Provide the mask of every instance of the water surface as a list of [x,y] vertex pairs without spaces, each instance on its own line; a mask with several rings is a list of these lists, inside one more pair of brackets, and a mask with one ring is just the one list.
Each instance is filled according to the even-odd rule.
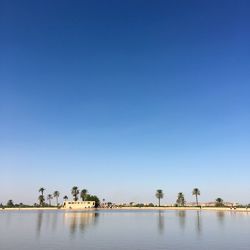
[[0,249],[3,250],[53,250],[81,250],[110,250],[115,249],[123,250],[128,250],[183,249],[197,250],[203,249],[224,250],[236,249],[241,250],[250,249],[250,214],[244,213],[207,211],[144,211],[85,211],[81,212],[73,211],[0,211]]

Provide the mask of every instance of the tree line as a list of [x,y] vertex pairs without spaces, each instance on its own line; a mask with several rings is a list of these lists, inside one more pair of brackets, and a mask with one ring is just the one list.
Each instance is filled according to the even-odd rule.
[[[38,190],[39,194],[38,199],[38,205],[36,202],[34,205],[36,208],[37,206],[44,207],[52,207],[50,206],[60,207],[60,202],[59,204],[58,200],[60,196],[60,192],[56,190],[52,193],[49,193],[45,198],[45,193],[46,189],[42,187]],[[93,195],[89,194],[87,189],[84,189],[80,190],[77,186],[73,186],[71,189],[71,194],[73,198],[74,202],[80,199],[83,201],[95,201],[95,206],[98,207],[100,206],[100,202],[99,198],[95,195]],[[185,197],[183,192],[179,192],[177,196],[177,199],[175,205],[176,206],[182,207],[186,205],[186,202]],[[14,204],[13,200],[8,200],[7,204],[4,206],[1,202],[0,207],[0,208],[9,207],[33,207],[28,205],[26,205],[22,204],[24,203]],[[161,204],[161,199],[163,199],[164,195],[163,190],[161,189],[157,189],[155,195],[158,201],[158,205],[160,208]],[[200,190],[198,188],[194,188],[192,191],[192,195],[195,196],[195,200],[196,206],[199,206],[199,202],[198,198],[201,194]],[[217,198],[215,201],[215,206],[220,207],[221,207],[225,206],[224,202],[222,198]],[[63,195],[63,200],[66,201],[69,199],[67,195]],[[52,200],[55,199],[55,203],[56,204],[52,205]],[[143,206],[143,204],[137,204],[134,206]],[[154,204],[150,202],[149,206],[154,206]],[[246,206],[250,208],[250,204]],[[47,199],[47,204],[46,202]]]
[[[183,192],[179,192],[177,196],[177,200],[176,201],[175,206],[179,206],[182,207],[186,205],[186,201]],[[199,205],[198,196],[202,195],[201,194],[200,190],[198,188],[194,188],[192,191],[192,195],[195,196],[195,200],[197,208]],[[156,193],[155,195],[158,200],[158,205],[160,208],[161,204],[161,199],[163,199],[164,195],[163,191],[162,189],[158,189],[157,191],[156,189]],[[215,201],[215,206],[219,207],[223,207],[224,206],[224,202],[222,198],[217,198]]]
[[[89,194],[87,189],[82,189],[81,192],[77,186],[73,186],[71,190],[71,193],[73,197],[73,200],[76,201],[80,198],[79,197],[83,200],[81,201],[95,201],[96,206],[97,208],[100,204],[100,201],[98,197],[95,195],[93,195]],[[59,207],[60,205],[58,201],[60,194],[60,192],[58,191],[54,191],[53,194],[49,194],[47,195],[47,199],[48,203],[45,202],[45,196],[44,194],[46,189],[42,187],[37,191],[41,194],[38,197],[38,201],[40,206],[44,207],[45,206],[50,206],[52,205],[51,202],[54,197],[56,201],[56,202],[55,206]],[[65,195],[64,197],[63,195],[63,200],[66,201],[69,199],[67,195]]]

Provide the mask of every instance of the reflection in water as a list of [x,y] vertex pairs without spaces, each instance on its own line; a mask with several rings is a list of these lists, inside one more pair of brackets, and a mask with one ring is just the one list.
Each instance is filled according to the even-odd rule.
[[[82,232],[84,232],[87,226],[94,224],[97,222],[98,213],[94,212],[89,213],[89,212],[76,212],[54,213],[43,213],[43,211],[39,211],[37,214],[36,231],[38,236],[40,236],[42,230],[46,231],[50,230],[51,228],[53,232],[55,231],[57,227],[60,228],[58,224],[59,222],[68,226],[71,234],[74,234],[78,229]],[[45,220],[45,224],[44,226],[44,222]],[[46,230],[44,228],[45,225]],[[43,217],[46,216],[46,218]]]
[[[43,250],[47,249],[64,250],[97,250],[128,249],[133,250],[137,249],[150,250],[190,249],[195,250],[205,249],[220,250],[249,249],[250,214],[241,212],[235,213],[226,212],[218,211],[195,211],[191,210],[163,211],[156,210],[150,211],[103,210],[99,211],[89,210],[81,211],[69,210],[71,211],[59,210],[54,211],[46,210],[41,211],[24,211],[20,212],[10,211],[0,211],[0,250],[14,250],[18,249],[33,250]],[[219,224],[223,222],[223,226]]]
[[88,227],[90,225],[96,224],[97,220],[97,218],[99,214],[95,212],[93,213],[88,213],[74,212],[64,213],[64,222],[69,225],[70,230],[71,234],[75,234],[78,228],[81,232],[84,232],[87,226]]
[[201,232],[201,221],[200,216],[201,218],[201,212],[200,211],[196,211],[196,230],[199,235]]
[[179,223],[181,228],[184,229],[185,228],[186,218],[186,211],[184,210],[179,210],[181,211],[177,211],[177,215],[179,218]]
[[161,232],[161,235],[164,231],[164,211],[163,213],[160,209],[159,211],[158,216],[158,228],[160,234]]
[[37,214],[37,224],[36,231],[38,236],[39,236],[41,231],[43,219],[43,211],[39,211]]
[[220,224],[223,225],[224,223],[225,216],[225,212],[223,211],[219,211],[215,214],[217,214],[217,217]]
[[56,213],[54,213],[52,217],[52,230],[55,231],[57,226],[57,222],[58,214]]

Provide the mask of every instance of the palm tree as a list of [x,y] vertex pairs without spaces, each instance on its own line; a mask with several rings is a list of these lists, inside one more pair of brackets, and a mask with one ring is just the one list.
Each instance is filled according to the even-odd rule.
[[200,194],[200,190],[198,188],[194,188],[192,192],[192,195],[195,195],[196,199],[196,204],[198,207],[198,197]]
[[216,206],[219,207],[223,206],[224,204],[223,203],[223,199],[221,198],[217,198],[216,201]]
[[60,195],[59,191],[54,191],[53,195],[56,199],[56,204],[58,207],[58,198]]
[[83,189],[81,192],[80,197],[81,195],[82,201],[85,201],[86,200],[86,196],[88,192],[87,189]]
[[13,200],[8,200],[7,205],[7,207],[14,207],[14,203]]
[[41,187],[38,191],[39,192],[41,192],[41,194],[38,198],[39,201],[41,206],[43,206],[45,201],[44,194],[45,188]]
[[48,194],[47,199],[49,202],[49,206],[51,206],[51,201],[53,198],[54,197],[50,194]]
[[66,195],[63,197],[64,201],[68,200],[68,196]]
[[185,204],[185,200],[184,195],[181,191],[180,193],[179,191],[176,203],[180,206],[184,206]]
[[40,204],[40,206],[43,206],[45,201],[45,200],[43,195],[39,195],[38,200]]
[[41,187],[39,190],[39,192],[41,192],[42,197],[44,194],[45,188]]
[[155,195],[158,200],[158,204],[160,208],[160,201],[164,196],[163,191],[161,189],[157,189],[159,190],[156,190],[156,194]]
[[72,187],[71,194],[73,195],[74,199],[74,201],[77,201],[78,199],[79,190],[77,186],[73,186],[75,187]]

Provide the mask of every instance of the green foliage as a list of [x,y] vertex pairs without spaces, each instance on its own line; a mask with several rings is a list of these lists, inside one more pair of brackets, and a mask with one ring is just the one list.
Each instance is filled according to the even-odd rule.
[[60,195],[59,191],[54,191],[53,196],[55,197],[59,197]]
[[86,200],[89,201],[95,201],[95,206],[96,208],[100,206],[100,202],[99,198],[95,195],[93,195],[87,194],[86,196]]
[[154,207],[154,204],[152,203],[150,203],[146,206],[150,207]]
[[109,202],[107,203],[108,207],[112,207],[113,206],[112,202]]
[[73,186],[75,187],[72,187],[71,194],[73,195],[74,199],[74,201],[77,201],[78,200],[79,190],[77,186]]
[[40,206],[44,206],[45,201],[44,194],[45,188],[41,187],[39,190],[39,191],[41,194],[40,196],[39,194],[38,200],[40,204]]
[[184,195],[181,191],[179,194],[178,192],[178,196],[176,202],[178,206],[184,206],[185,204],[185,200]]
[[85,201],[87,196],[87,192],[88,193],[87,189],[83,189],[80,194],[80,195],[82,199],[82,201]]
[[41,187],[39,190],[39,193],[40,191],[43,196],[45,189],[45,188]]
[[49,206],[51,206],[51,201],[53,198],[54,197],[50,194],[48,194],[47,199],[49,202]]
[[13,200],[8,200],[8,201],[6,205],[8,207],[14,207],[14,205]]
[[223,207],[224,205],[223,199],[222,198],[218,198],[217,197],[215,206],[218,207]]
[[56,206],[58,206],[58,198],[60,195],[59,191],[54,191],[53,195],[56,199]]
[[143,203],[139,203],[134,206],[136,207],[144,207],[144,204]]
[[158,200],[158,204],[160,207],[160,200],[164,197],[164,193],[163,192],[161,189],[157,189],[159,190],[156,190],[156,194],[155,195]]
[[192,192],[193,195],[200,195],[200,190],[198,188],[194,188]]
[[194,188],[192,192],[192,196],[193,194],[196,198],[196,205],[198,206],[199,205],[198,202],[198,197],[200,194],[200,190],[198,188]]
[[40,206],[44,206],[45,200],[43,195],[39,195],[38,199]]

